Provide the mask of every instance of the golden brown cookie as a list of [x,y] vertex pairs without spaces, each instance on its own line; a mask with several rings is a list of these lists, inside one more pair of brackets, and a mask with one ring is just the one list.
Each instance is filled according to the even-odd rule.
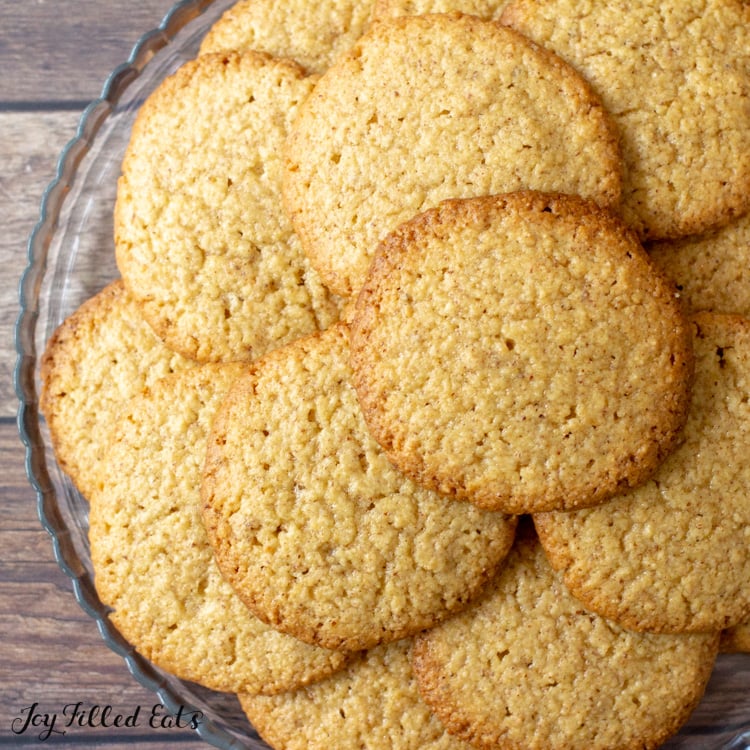
[[699,233],[727,222],[750,207],[750,67],[750,6],[740,0],[685,0],[660,4],[647,0],[583,3],[571,0],[513,0],[506,7],[500,20],[555,52],[580,71],[601,98],[620,130],[624,167],[622,216],[646,239],[669,238]]
[[200,53],[253,49],[268,53],[275,57],[294,60],[311,73],[322,73],[341,52],[348,49],[364,31],[369,23],[373,0],[325,0],[313,2],[306,0],[240,0],[227,10],[209,30],[201,43]]
[[252,724],[272,747],[287,750],[329,750],[333,748],[361,748],[365,750],[471,750],[471,746],[448,734],[421,699],[410,663],[411,640],[406,639],[373,649],[359,656],[341,672],[306,688],[275,696],[239,696],[241,706]]
[[616,131],[600,103],[580,76],[560,59],[498,23],[456,13],[405,17],[379,21],[322,76],[311,95],[301,106],[290,133],[284,180],[285,204],[304,249],[328,286],[336,293],[349,297],[360,288],[378,242],[395,226],[446,198],[469,197],[527,188],[577,193],[606,206],[617,205],[620,195],[620,160]]
[[280,204],[281,152],[291,118],[314,84],[297,65],[253,52],[206,54],[184,64],[175,74],[165,79],[141,107],[134,125],[119,179],[115,212],[116,259],[126,285],[138,301],[147,320],[170,347],[199,361],[231,361],[252,359],[278,345],[321,328],[337,319],[338,307],[307,262]]
[[747,272],[750,267],[750,214],[746,214],[718,230],[699,236],[693,236],[678,240],[651,243],[647,248],[651,258],[668,275],[675,280],[685,301],[692,309],[737,314],[750,317],[750,279]]
[[480,748],[511,750],[644,750],[657,747],[680,728],[703,695],[718,650],[718,634],[661,635],[632,632],[586,610],[570,594],[548,564],[540,546],[533,538],[519,538],[504,568],[486,595],[473,607],[418,637],[413,650],[413,663],[422,696],[450,732]]
[[109,441],[109,434],[122,404],[166,375],[192,367],[194,363],[167,348],[143,319],[138,304],[125,290],[120,280],[116,280],[86,301],[60,325],[47,342],[40,364],[40,409],[46,420],[57,462],[72,479],[82,494],[88,498],[93,490],[98,464]]
[[217,690],[271,693],[288,690],[326,676],[344,665],[346,656],[310,646],[273,630],[253,616],[218,571],[201,519],[199,488],[208,431],[218,405],[243,367],[238,364],[207,364],[163,379],[147,393],[130,400],[115,428],[105,459],[107,471],[91,500],[90,537],[96,587],[102,602],[113,610],[109,618],[138,652],[172,674]]
[[410,635],[463,608],[500,565],[512,542],[516,520],[499,513],[482,512],[468,503],[457,503],[417,486],[393,468],[366,429],[350,380],[347,328],[343,323],[277,350],[258,361],[233,387],[217,416],[209,441],[203,486],[204,518],[221,570],[246,603],[264,621],[309,643],[355,651]]
[[692,403],[681,445],[646,484],[598,508],[585,509],[568,514],[552,513],[537,515],[534,519],[547,554],[573,593],[589,607],[634,629],[667,632],[721,630],[748,618],[750,612],[750,465],[747,460],[750,450],[750,322],[740,317],[701,313],[694,317],[696,376]]
[[653,265],[633,234],[611,213],[575,196],[521,192],[512,194],[446,202],[398,227],[383,241],[358,299],[351,324],[353,380],[370,430],[395,464],[419,483],[487,508],[515,513],[591,506],[645,480],[673,447],[687,413],[692,365],[691,330],[671,287]]

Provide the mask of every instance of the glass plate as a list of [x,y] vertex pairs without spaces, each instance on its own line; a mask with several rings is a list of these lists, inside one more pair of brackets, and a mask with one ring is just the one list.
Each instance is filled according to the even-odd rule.
[[85,611],[94,619],[107,645],[124,658],[130,671],[141,684],[154,691],[167,710],[174,714],[181,708],[201,711],[205,719],[195,730],[204,741],[224,750],[268,750],[246,719],[235,696],[215,692],[171,676],[142,658],[125,642],[110,623],[95,590],[87,536],[88,505],[55,463],[46,427],[38,412],[39,356],[53,330],[86,299],[119,275],[115,266],[112,214],[121,162],[136,111],[161,80],[197,54],[200,41],[210,26],[234,0],[185,0],[174,5],[158,28],[144,35],[135,46],[128,61],[113,71],[103,87],[102,95],[83,112],[75,138],[66,146],[58,162],[57,175],[42,199],[39,221],[29,241],[28,264],[20,286],[21,310],[16,333],[17,352],[16,389],[20,401],[19,428],[26,450],[27,473],[37,493],[40,520],[52,537],[55,555],[63,571],[72,579],[75,596]]
[[[82,115],[76,136],[66,147],[59,160],[57,174],[42,199],[39,220],[28,242],[28,265],[20,285],[21,312],[16,329],[17,363],[14,382],[20,402],[18,421],[21,438],[26,447],[27,474],[37,493],[40,520],[52,537],[55,555],[63,571],[72,579],[76,599],[96,623],[107,645],[124,658],[132,674],[142,685],[154,691],[168,710],[175,714],[181,706],[202,712],[206,720],[195,730],[202,739],[223,750],[261,750],[268,747],[250,727],[234,696],[211,691],[168,675],[135,653],[109,622],[95,591],[87,535],[87,504],[56,464],[46,428],[38,412],[39,370],[38,356],[54,329],[84,301],[118,276],[114,258],[112,214],[120,165],[136,110],[161,80],[197,54],[199,43],[206,31],[233,0],[185,0],[176,4],[156,29],[144,35],[135,46],[129,60],[110,74],[100,97]],[[750,655],[721,655],[704,699],[681,732],[663,747],[673,750],[750,750]]]

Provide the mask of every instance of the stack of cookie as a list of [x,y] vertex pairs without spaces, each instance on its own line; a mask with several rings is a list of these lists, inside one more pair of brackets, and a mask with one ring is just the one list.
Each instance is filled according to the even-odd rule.
[[163,82],[140,109],[123,164],[115,210],[115,253],[121,277],[81,307],[53,334],[43,358],[41,405],[60,464],[90,503],[90,539],[97,589],[122,635],[157,666],[213,689],[236,693],[251,723],[274,748],[463,748],[654,748],[678,731],[702,696],[719,649],[746,650],[750,602],[750,379],[750,293],[744,279],[750,195],[750,9],[737,0],[607,3],[592,7],[556,0],[285,3],[241,0],[212,27],[196,57]]

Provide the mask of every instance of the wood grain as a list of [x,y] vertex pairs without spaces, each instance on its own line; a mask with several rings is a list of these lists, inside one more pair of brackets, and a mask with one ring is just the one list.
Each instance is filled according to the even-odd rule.
[[3,214],[3,231],[0,235],[0,264],[8,282],[0,286],[0,417],[13,417],[17,408],[17,400],[12,385],[12,376],[15,365],[14,326],[19,313],[18,294],[18,283],[27,261],[26,245],[30,234],[38,218],[40,200],[43,192],[54,176],[58,156],[65,143],[73,137],[80,113],[71,111],[33,113],[0,111],[0,198]]
[[52,0],[0,0],[0,17],[2,24],[0,43],[0,70],[13,72],[12,76],[0,75],[0,103],[6,106],[23,107],[37,111],[60,106],[82,108],[81,104],[98,97],[107,74],[126,60],[134,44],[142,34],[156,27],[173,4],[168,0],[152,0],[122,3],[82,0],[60,2]]

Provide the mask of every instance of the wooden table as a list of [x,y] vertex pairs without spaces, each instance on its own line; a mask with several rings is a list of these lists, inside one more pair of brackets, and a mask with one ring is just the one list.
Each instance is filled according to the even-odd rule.
[[[18,313],[18,283],[26,262],[26,242],[37,219],[42,193],[54,176],[58,155],[74,134],[84,107],[100,95],[106,76],[126,59],[141,34],[156,27],[172,4],[172,0],[140,0],[136,3],[101,0],[0,0],[0,214],[3,230],[0,234],[0,348],[0,449],[3,470],[0,479],[0,702],[0,748],[59,744],[69,748],[205,748],[210,747],[190,730],[152,728],[144,720],[135,728],[74,727],[42,744],[43,725],[14,735],[13,720],[17,730],[32,707],[36,714],[60,713],[64,706],[80,702],[84,710],[111,705],[113,712],[128,715],[138,707],[147,715],[159,700],[132,677],[121,658],[104,644],[92,619],[76,603],[70,582],[54,560],[51,542],[37,518],[36,497],[24,473],[24,451],[16,427],[17,399],[11,381],[16,358],[12,334]],[[709,723],[727,707],[711,704],[700,720]],[[737,691],[748,691],[746,661],[736,684]],[[750,717],[732,716],[737,726]]]
[[42,743],[38,736],[44,726],[16,735],[11,730],[12,721],[36,704],[38,713],[60,712],[65,705],[80,702],[84,708],[111,705],[115,713],[132,713],[138,705],[144,714],[160,701],[130,675],[123,660],[104,644],[94,623],[75,601],[70,583],[55,561],[50,540],[38,521],[35,494],[25,476],[24,451],[16,428],[17,401],[11,380],[16,358],[12,332],[18,313],[18,283],[26,261],[26,241],[38,217],[41,194],[54,176],[59,153],[74,135],[82,110],[99,95],[108,73],[125,60],[141,34],[156,27],[172,4],[172,0],[140,0],[134,3],[103,0],[0,0],[0,278],[0,347],[0,451],[2,470],[0,481],[0,633],[0,747],[64,745],[69,748],[208,748],[191,730],[154,729],[141,720],[137,728],[111,729],[75,727]]

